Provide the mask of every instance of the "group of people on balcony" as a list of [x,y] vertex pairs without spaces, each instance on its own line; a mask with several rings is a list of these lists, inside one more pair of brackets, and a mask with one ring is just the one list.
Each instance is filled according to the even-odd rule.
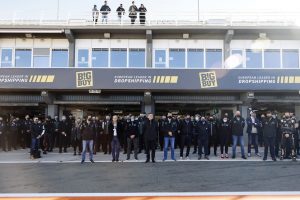
[[[139,14],[140,24],[145,24],[146,20],[146,14],[147,10],[145,6],[142,3],[141,6],[139,8],[136,6],[134,1],[132,1],[132,5],[130,6],[128,11],[129,13],[128,15],[131,21],[131,24],[135,24],[135,22],[138,16],[138,12]],[[99,11],[96,4],[94,6],[92,10],[92,12],[93,21],[96,25],[98,23],[99,15],[100,13],[102,16],[102,23],[108,23],[108,17],[111,11],[111,9],[108,5],[107,1],[104,1],[104,6],[103,4]],[[122,23],[123,19],[123,16],[125,16],[125,10],[122,3],[116,10],[119,22]]]

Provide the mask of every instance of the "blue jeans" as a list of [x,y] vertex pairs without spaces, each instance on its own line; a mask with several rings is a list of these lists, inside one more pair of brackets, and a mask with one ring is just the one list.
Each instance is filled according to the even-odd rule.
[[174,150],[175,142],[175,137],[164,137],[164,160],[167,160],[168,150],[169,142],[171,145],[171,159],[174,160],[175,160],[175,154]]
[[84,162],[86,154],[86,149],[88,145],[89,147],[89,157],[91,161],[93,158],[93,140],[83,140],[82,143],[83,147],[82,148],[82,159]]
[[114,136],[111,143],[112,149],[112,157],[114,161],[118,161],[119,160],[120,148],[120,144],[119,140],[117,136]]
[[37,151],[39,147],[39,139],[35,138],[31,138],[31,151],[30,152],[32,156],[35,150],[36,151]]
[[245,156],[244,147],[244,143],[243,136],[238,136],[234,135],[232,136],[233,138],[233,143],[232,152],[232,156],[236,156],[236,148],[238,141],[239,143],[241,148],[241,152],[242,156]]
[[258,134],[248,134],[248,153],[251,153],[251,145],[254,145],[255,149],[255,153],[258,154]]

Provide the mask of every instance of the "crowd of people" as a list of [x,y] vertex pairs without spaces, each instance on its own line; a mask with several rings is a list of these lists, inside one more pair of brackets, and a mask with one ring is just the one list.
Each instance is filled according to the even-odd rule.
[[[128,16],[132,22],[130,23],[134,25],[139,13],[140,24],[145,24],[146,20],[146,14],[147,10],[145,6],[142,3],[139,8],[136,6],[134,1],[132,1],[132,5],[129,7],[128,12]],[[108,4],[107,1],[104,1],[104,5],[101,6],[100,11],[97,7],[97,5],[94,5],[92,11],[92,15],[93,21],[96,25],[98,23],[99,15],[101,14],[102,19],[102,23],[106,23],[106,25],[108,21],[108,17],[111,12],[111,9]],[[123,6],[123,4],[120,4],[118,8],[116,9],[116,13],[118,17],[119,22],[122,23],[123,21],[123,17],[125,16],[126,12]]]
[[[53,119],[49,116],[44,119],[36,117],[31,118],[27,114],[24,120],[13,116],[9,119],[5,120],[0,116],[0,143],[3,151],[21,148],[30,148],[30,157],[33,159],[39,158],[41,153],[45,154],[52,152],[54,148],[58,148],[59,153],[66,153],[68,148],[72,147],[75,156],[82,155],[81,163],[85,163],[86,153],[89,152],[89,161],[94,162],[93,156],[99,152],[106,154],[112,154],[112,162],[118,162],[120,157],[120,153],[122,149],[127,156],[127,160],[131,160],[131,154],[133,154],[135,161],[139,159],[138,155],[142,152],[146,154],[146,162],[156,162],[155,152],[159,149],[164,152],[163,157],[163,161],[168,160],[168,150],[171,150],[171,159],[176,161],[175,148],[180,148],[180,152],[179,159],[189,159],[191,147],[194,147],[193,154],[197,154],[199,160],[203,158],[209,160],[212,148],[214,156],[220,156],[221,159],[229,159],[229,147],[232,146],[231,158],[236,159],[236,148],[239,142],[241,150],[241,157],[245,159],[252,156],[251,150],[253,146],[255,151],[255,156],[261,157],[258,146],[264,145],[264,149],[263,160],[267,160],[268,150],[274,162],[276,158],[285,159],[291,159],[295,160],[300,153],[299,148],[299,126],[293,113],[285,113],[281,118],[269,111],[263,114],[258,117],[254,111],[250,111],[250,116],[245,120],[237,110],[234,117],[230,118],[227,113],[220,118],[209,114],[192,116],[188,114],[184,116],[168,114],[156,120],[152,113],[141,113],[140,116],[134,116],[130,114],[126,116],[107,115],[103,120],[96,116],[90,116],[75,119],[72,115],[66,116],[62,116],[60,121],[57,115]],[[245,153],[244,146],[244,128],[248,137],[248,154]]]

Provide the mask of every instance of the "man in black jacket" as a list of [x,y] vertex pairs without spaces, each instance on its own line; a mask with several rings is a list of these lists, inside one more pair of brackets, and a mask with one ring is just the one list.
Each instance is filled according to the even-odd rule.
[[62,116],[62,120],[59,124],[59,136],[58,134],[59,142],[59,153],[62,153],[62,147],[64,147],[64,152],[67,152],[67,139],[68,127],[68,123],[66,117],[67,116]]
[[85,161],[86,151],[88,145],[89,148],[89,158],[92,163],[94,163],[93,156],[93,141],[95,132],[94,128],[95,129],[93,122],[92,123],[91,119],[87,119],[86,122],[83,123],[81,127],[82,131],[82,158],[81,163],[82,165]]
[[45,131],[43,124],[39,123],[38,124],[39,120],[36,116],[34,119],[34,121],[31,125],[30,134],[31,132],[31,149],[30,153],[31,155],[31,159],[37,158],[35,157],[34,157],[36,152],[38,151],[39,145],[39,140],[43,135]]
[[240,111],[236,111],[236,115],[235,116],[231,122],[232,133],[233,137],[232,155],[232,158],[235,159],[236,155],[236,148],[238,141],[239,141],[241,149],[242,158],[244,159],[248,159],[245,157],[244,146],[243,132],[245,125],[245,119],[241,117],[241,115]]
[[117,11],[118,17],[120,24],[122,21],[122,17],[125,13],[125,9],[123,8],[123,4],[119,4],[121,5],[117,8],[116,12]]
[[134,149],[134,157],[137,161],[138,159],[138,122],[136,121],[134,116],[130,116],[130,120],[126,123],[126,128],[125,133],[126,131],[127,147],[127,160],[130,160],[131,148],[131,147],[133,143]]
[[[199,161],[202,157],[203,151],[202,152],[202,147],[204,147],[204,151],[205,159],[209,160],[208,153],[208,140],[209,138],[208,125],[207,121],[206,121],[204,116],[202,116],[200,121],[197,119],[196,118],[196,122],[194,124],[194,134],[198,136],[197,138],[198,140],[198,159]],[[199,116],[196,117],[198,118]]]
[[272,114],[269,110],[267,113],[267,117],[262,122],[263,128],[264,144],[265,146],[264,151],[264,155],[263,159],[264,161],[267,160],[268,150],[269,147],[270,149],[270,153],[273,161],[276,161],[274,148],[275,146],[275,142],[276,134],[278,126],[277,120],[272,117]]
[[154,117],[152,113],[150,113],[148,114],[148,118],[145,122],[144,127],[144,133],[146,145],[146,155],[147,153],[146,163],[150,162],[150,148],[151,150],[151,158],[153,163],[155,163],[155,153],[156,143],[158,135],[159,127],[158,129],[158,124],[154,119]]
[[187,161],[189,158],[190,148],[192,140],[193,128],[193,124],[192,122],[189,114],[187,114],[185,118],[181,123],[180,130],[180,134],[181,138],[180,139],[181,143],[180,150],[180,158],[182,161],[183,157],[183,152],[185,144],[187,145],[186,157]]
[[100,12],[102,15],[102,23],[105,21],[107,25],[108,18],[108,14],[109,14],[111,10],[109,6],[107,5],[107,1],[104,1],[104,5],[101,7]]

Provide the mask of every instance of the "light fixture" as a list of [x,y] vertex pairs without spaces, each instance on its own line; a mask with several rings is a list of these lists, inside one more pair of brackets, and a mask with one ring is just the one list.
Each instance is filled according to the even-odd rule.
[[190,34],[187,33],[183,34],[183,39],[189,39],[189,35]]
[[104,38],[109,39],[111,38],[111,34],[109,33],[104,33]]

